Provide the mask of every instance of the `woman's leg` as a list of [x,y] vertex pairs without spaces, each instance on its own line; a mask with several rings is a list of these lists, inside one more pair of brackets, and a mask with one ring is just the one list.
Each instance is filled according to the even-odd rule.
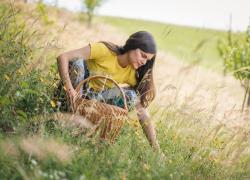
[[[106,90],[102,92],[101,93],[101,100],[105,102],[106,103],[118,106],[123,108],[124,106],[124,101],[121,95],[121,93],[119,89],[117,88],[113,88]],[[122,88],[123,92],[124,92],[127,103],[128,109],[130,111],[134,109],[138,99],[137,95],[134,89],[130,88]]]
[[74,88],[76,88],[76,87],[79,83],[81,81],[85,79],[89,76],[89,72],[87,68],[86,62],[82,59],[77,59],[79,60],[69,62],[69,74],[71,82]]

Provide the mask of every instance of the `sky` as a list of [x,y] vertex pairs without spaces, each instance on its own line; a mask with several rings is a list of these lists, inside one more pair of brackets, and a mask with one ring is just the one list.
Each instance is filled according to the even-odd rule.
[[[132,18],[152,20],[162,22],[184,25],[208,28],[217,29],[228,30],[230,26],[230,13],[232,17],[232,30],[237,31],[244,31],[250,23],[250,0],[105,0],[101,7],[96,10],[96,14],[102,15],[106,15]],[[59,6],[75,11],[80,11],[83,7],[81,4],[81,0],[59,0]],[[52,2],[54,0],[44,0],[48,2]]]

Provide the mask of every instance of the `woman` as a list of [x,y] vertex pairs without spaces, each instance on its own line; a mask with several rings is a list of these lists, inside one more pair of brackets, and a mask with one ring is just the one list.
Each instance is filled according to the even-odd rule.
[[[159,145],[156,136],[155,130],[150,120],[150,118],[147,108],[149,104],[155,97],[155,89],[153,79],[153,70],[156,54],[156,44],[152,35],[145,31],[140,31],[131,35],[123,47],[107,42],[91,43],[85,47],[61,54],[57,59],[60,77],[61,78],[70,103],[78,93],[74,89],[80,81],[90,75],[99,74],[104,74],[109,76],[121,84],[128,84],[131,88],[124,88],[126,97],[129,102],[129,110],[133,109],[133,105],[136,109],[138,118],[145,134],[149,142],[154,149],[159,149]],[[92,89],[97,89],[101,87],[100,82],[92,80],[89,85]],[[105,98],[115,98],[113,89],[105,90],[104,94],[108,92],[109,96],[102,96]],[[138,102],[134,100],[138,98]]]

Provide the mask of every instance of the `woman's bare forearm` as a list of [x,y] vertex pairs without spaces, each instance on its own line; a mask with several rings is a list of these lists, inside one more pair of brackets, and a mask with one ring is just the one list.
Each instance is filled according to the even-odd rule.
[[69,61],[73,61],[81,58],[85,60],[89,58],[90,54],[90,47],[89,45],[82,48],[73,50],[68,52],[66,52],[60,55],[57,59],[58,68],[60,76],[63,81],[67,91],[73,91],[74,89],[70,80],[69,73]]
[[69,65],[69,60],[65,57],[62,55],[61,55],[57,58],[57,62],[59,74],[64,84],[67,91],[71,91],[73,88],[72,84],[70,80],[68,67]]
[[158,141],[156,135],[155,129],[152,123],[149,119],[145,120],[140,120],[140,123],[143,129],[143,131],[147,138],[150,144],[155,150],[159,149],[159,146]]
[[149,113],[148,113],[146,109],[144,109],[140,104],[138,105],[137,106],[137,115],[140,123],[142,127],[143,131],[147,138],[150,144],[155,150],[159,150],[159,144],[156,136],[156,132],[154,127],[150,119]]

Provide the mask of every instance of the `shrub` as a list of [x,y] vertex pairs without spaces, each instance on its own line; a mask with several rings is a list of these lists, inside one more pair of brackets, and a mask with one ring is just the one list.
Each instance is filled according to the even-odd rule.
[[231,72],[234,76],[234,77],[240,81],[242,85],[245,89],[245,94],[242,107],[243,110],[246,98],[248,99],[247,101],[247,105],[249,108],[250,104],[250,88],[249,90],[250,82],[250,25],[247,30],[243,36],[237,36],[238,38],[234,40],[233,40],[230,32],[228,38],[227,42],[220,42],[218,49],[224,61],[224,65],[226,73],[227,72]]
[[41,37],[42,33],[38,30],[28,24],[28,21],[22,16],[22,12],[14,7],[4,4],[0,4],[0,82],[0,120],[1,118],[0,127],[1,131],[14,131],[15,127],[24,122],[27,122],[30,117],[37,114],[51,112],[52,110],[50,103],[52,75],[48,73],[46,74],[39,70],[34,63],[39,61],[42,57],[38,57],[39,52],[39,47],[44,46],[41,42],[43,42]]

